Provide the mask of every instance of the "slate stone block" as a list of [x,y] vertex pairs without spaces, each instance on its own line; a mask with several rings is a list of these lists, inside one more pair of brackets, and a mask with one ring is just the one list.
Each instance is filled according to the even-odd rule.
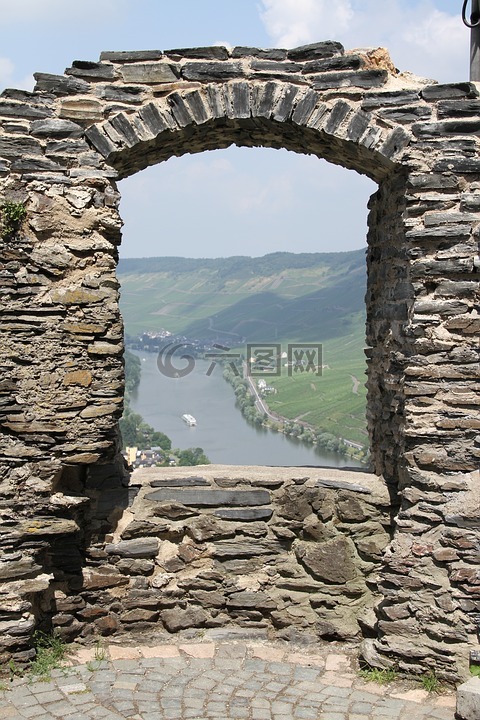
[[333,134],[347,116],[351,109],[351,106],[346,102],[342,100],[338,100],[335,104],[328,116],[328,118],[324,125],[323,130],[328,133]]
[[189,607],[184,610],[177,607],[162,612],[161,618],[166,628],[170,632],[177,632],[181,630],[193,627],[199,627],[204,626],[210,617],[203,609],[199,608]]
[[365,61],[363,57],[358,55],[338,55],[329,58],[311,61],[305,64],[302,71],[303,74],[321,73],[333,70],[359,70],[364,67]]
[[88,139],[95,148],[101,153],[103,157],[107,158],[109,155],[117,150],[116,146],[114,144],[100,128],[94,125],[88,129],[85,134]]
[[29,104],[6,102],[7,101],[0,101],[0,117],[22,118],[31,119],[38,119],[52,117],[53,111],[49,108],[40,107]]
[[179,78],[179,72],[174,65],[163,63],[136,63],[123,66],[120,71],[124,81],[129,83],[150,84],[160,84],[174,82]]
[[433,190],[440,189],[440,190],[447,189],[458,189],[458,179],[452,176],[438,173],[426,173],[424,174],[411,174],[408,180],[408,186],[415,189]]
[[273,82],[268,82],[260,88],[253,104],[253,109],[252,116],[270,117],[272,107],[277,89],[277,83]]
[[251,64],[252,71],[255,71],[271,73],[277,75],[280,73],[300,73],[302,70],[302,66],[296,63],[290,62],[274,62],[266,60],[254,60]]
[[418,121],[420,119],[427,119],[431,117],[432,113],[431,107],[426,105],[418,105],[414,106],[410,105],[399,108],[396,107],[380,110],[378,114],[385,119],[403,124],[411,124]]
[[298,61],[304,61],[313,60],[319,58],[327,58],[344,53],[344,47],[339,42],[328,41],[301,46],[287,51],[287,58]]
[[358,575],[354,560],[352,541],[342,536],[321,543],[299,542],[295,547],[296,557],[313,577],[326,582],[336,584],[343,584],[352,580]]
[[215,511],[215,515],[225,520],[240,521],[245,521],[247,522],[261,520],[267,520],[271,518],[273,511],[271,508],[247,508],[243,509],[237,508],[222,508]]
[[240,46],[238,46],[233,49],[231,56],[234,59],[248,57],[257,57],[266,60],[270,60],[281,61],[286,59],[287,55],[287,50],[283,49],[263,49]]
[[53,118],[49,119],[34,121],[31,126],[31,135],[35,137],[60,138],[78,138],[82,136],[84,131],[82,127],[71,121]]
[[114,62],[132,62],[154,60],[161,60],[164,56],[163,51],[157,50],[151,50],[149,51],[105,51],[101,53],[100,58],[101,62],[104,60]]
[[305,124],[309,127],[313,128],[317,128],[323,127],[324,120],[327,113],[329,109],[326,103],[320,103],[311,115],[308,120]]
[[355,113],[349,122],[346,134],[347,139],[353,142],[357,142],[362,136],[367,129],[372,120],[371,116],[360,109],[359,111]]
[[304,125],[311,115],[318,101],[318,94],[312,90],[307,90],[303,97],[298,101],[292,117],[293,122],[298,125]]
[[174,488],[169,489],[165,488],[161,488],[145,496],[147,500],[152,500],[156,502],[179,502],[186,506],[203,507],[216,507],[226,505],[243,507],[248,506],[266,505],[270,503],[270,495],[267,491],[261,490],[246,491],[238,490],[231,491],[217,490],[202,490]]
[[204,103],[202,94],[197,90],[185,95],[185,101],[190,110],[192,116],[197,124],[204,124],[209,118],[209,116]]
[[400,90],[398,91],[387,91],[379,93],[373,93],[368,95],[362,102],[362,109],[366,110],[380,108],[387,106],[402,106],[417,103],[420,97],[419,92],[407,90]]
[[155,488],[168,487],[185,487],[204,486],[208,486],[211,484],[208,481],[201,477],[195,476],[196,477],[191,477],[179,478],[163,479],[155,480],[150,483],[150,486]]
[[407,131],[400,127],[392,131],[389,136],[381,146],[380,151],[383,155],[389,158],[392,157],[408,145],[411,143],[411,136]]
[[227,79],[232,79],[242,77],[244,73],[242,65],[237,62],[211,62],[207,63],[197,62],[189,62],[184,65],[181,71],[183,78],[187,80],[205,82],[216,82]]
[[321,90],[342,87],[356,87],[364,89],[381,86],[387,82],[389,73],[385,70],[366,70],[364,71],[352,72],[344,71],[325,73],[318,75],[312,76],[312,84],[315,90]]
[[272,555],[276,555],[285,552],[280,542],[272,540],[271,541],[252,539],[252,542],[231,541],[227,540],[223,541],[219,541],[214,544],[214,554],[216,559],[221,560],[225,560],[245,558],[249,558]]
[[437,105],[438,119],[461,117],[468,117],[473,116],[478,117],[480,114],[480,100],[448,100],[444,101],[440,101]]
[[430,227],[424,227],[414,228],[406,232],[406,239],[438,238],[469,238],[471,233],[469,225],[461,224],[441,225]]
[[185,127],[191,124],[193,119],[190,111],[183,97],[178,93],[172,93],[168,98],[168,102],[170,106],[172,114],[180,127]]
[[165,111],[160,112],[159,108],[154,103],[149,103],[140,110],[139,117],[144,124],[155,136],[167,130],[172,129],[175,125],[173,118],[166,115]]
[[157,556],[159,545],[159,541],[155,538],[137,538],[139,539],[124,540],[114,544],[105,544],[105,552],[110,555],[118,555],[124,558],[152,558]]
[[267,594],[260,592],[241,591],[233,594],[228,597],[226,602],[228,609],[232,610],[239,609],[251,609],[271,611],[276,609],[276,604]]
[[3,158],[11,158],[15,160],[20,157],[30,155],[42,155],[42,147],[39,141],[26,136],[14,137],[8,137],[2,136],[0,139],[0,156]]
[[90,84],[82,79],[57,75],[42,73],[34,73],[34,77],[36,81],[35,91],[48,92],[58,96],[72,95],[90,92]]
[[241,118],[245,119],[250,117],[251,112],[250,89],[250,85],[246,82],[238,82],[231,85],[229,89],[232,103],[231,107],[234,118]]
[[110,64],[85,61],[74,61],[71,68],[66,69],[64,74],[82,78],[91,78],[97,80],[111,80],[115,78],[115,66]]
[[20,158],[12,162],[11,169],[14,172],[24,173],[31,172],[38,172],[60,170],[62,166],[46,158],[41,159],[41,158],[36,159]]
[[134,86],[119,86],[112,85],[108,86],[103,86],[98,92],[98,97],[106,101],[119,102],[127,104],[133,103],[137,104],[141,103],[145,92],[145,88]]
[[412,131],[418,138],[441,138],[447,135],[460,135],[471,134],[480,135],[480,120],[469,120],[446,120],[441,122],[425,123],[416,123],[412,125]]
[[224,94],[221,87],[216,85],[208,85],[205,91],[209,106],[211,110],[211,113],[214,118],[219,118],[224,117],[226,113],[224,105]]
[[450,157],[446,158],[443,158],[435,162],[433,168],[435,172],[450,172],[465,173],[480,173],[480,159],[467,157]]
[[185,48],[168,50],[164,52],[168,56],[179,56],[184,58],[195,59],[222,60],[229,60],[229,53],[226,47],[220,46],[210,46],[208,47]]
[[325,479],[321,479],[317,481],[316,485],[320,487],[330,488],[334,489],[343,490],[347,490],[363,494],[371,494],[371,491],[367,487],[354,483],[349,483],[344,481],[336,480]]
[[479,96],[479,93],[474,83],[467,82],[463,83],[441,84],[428,86],[421,91],[421,96],[428,101],[464,99],[469,98],[475,98]]
[[278,122],[284,122],[291,116],[296,98],[300,90],[297,86],[290,86],[285,91],[276,105],[272,114],[272,118]]
[[127,118],[122,112],[110,119],[109,123],[121,137],[125,138],[126,144],[130,147],[135,146],[141,139],[135,129]]

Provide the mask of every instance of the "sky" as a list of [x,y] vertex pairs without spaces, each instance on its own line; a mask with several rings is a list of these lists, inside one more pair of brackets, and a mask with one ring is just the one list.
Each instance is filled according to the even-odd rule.
[[[33,72],[61,73],[76,60],[98,60],[101,50],[158,50],[219,44],[264,47],[292,47],[325,40],[339,40],[347,49],[386,46],[397,69],[443,82],[466,81],[469,75],[469,33],[460,18],[462,0],[173,0],[0,0],[0,90],[9,87],[33,89]],[[120,208],[124,223],[121,257],[176,255],[192,257],[214,257],[234,255],[262,255],[272,251],[313,252],[352,250],[365,246],[367,201],[377,187],[368,178],[313,157],[269,149],[232,148],[170,159],[120,182],[119,187],[122,197]]]

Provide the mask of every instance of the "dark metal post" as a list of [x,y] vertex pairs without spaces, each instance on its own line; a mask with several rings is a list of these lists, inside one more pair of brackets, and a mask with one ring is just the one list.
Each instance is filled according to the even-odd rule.
[[470,61],[470,80],[476,82],[480,82],[480,0],[472,0],[472,5],[470,21],[471,25]]

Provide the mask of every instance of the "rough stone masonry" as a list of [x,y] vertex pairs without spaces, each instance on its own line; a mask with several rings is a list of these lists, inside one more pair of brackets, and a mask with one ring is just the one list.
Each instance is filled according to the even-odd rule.
[[[375,620],[362,626],[369,637],[365,652],[372,663],[398,665],[419,672],[431,666],[447,678],[464,674],[470,649],[476,646],[480,606],[479,539],[479,300],[480,102],[477,85],[467,82],[444,85],[397,72],[384,50],[345,52],[339,43],[329,41],[291,50],[217,47],[138,52],[105,52],[98,62],[77,61],[61,76],[38,73],[34,93],[8,89],[0,96],[0,202],[22,203],[27,215],[17,233],[3,233],[0,243],[1,292],[0,471],[2,530],[0,621],[2,657],[28,658],[33,628],[58,615],[59,592],[67,616],[68,598],[82,597],[84,578],[100,563],[128,576],[128,559],[104,544],[132,497],[118,461],[117,423],[123,402],[123,333],[115,271],[121,234],[117,181],[172,156],[237,145],[281,148],[311,154],[370,176],[379,186],[369,205],[367,318],[368,418],[374,475],[388,488],[395,531],[380,560],[375,589]],[[345,541],[288,528],[298,534],[290,549],[303,569],[324,545],[335,541],[339,559],[345,556]],[[236,623],[239,610],[226,603],[225,618]],[[316,500],[311,513],[322,524],[322,506]],[[350,580],[345,577],[345,596],[336,596],[343,607]],[[74,613],[80,634],[86,628]],[[271,607],[251,609],[264,615]],[[96,605],[102,593],[92,594]]]

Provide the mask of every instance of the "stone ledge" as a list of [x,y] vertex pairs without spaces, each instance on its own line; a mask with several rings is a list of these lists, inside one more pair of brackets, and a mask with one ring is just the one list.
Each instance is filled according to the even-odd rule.
[[458,687],[457,692],[456,714],[462,720],[480,720],[480,678],[476,677],[472,677],[472,678]]

